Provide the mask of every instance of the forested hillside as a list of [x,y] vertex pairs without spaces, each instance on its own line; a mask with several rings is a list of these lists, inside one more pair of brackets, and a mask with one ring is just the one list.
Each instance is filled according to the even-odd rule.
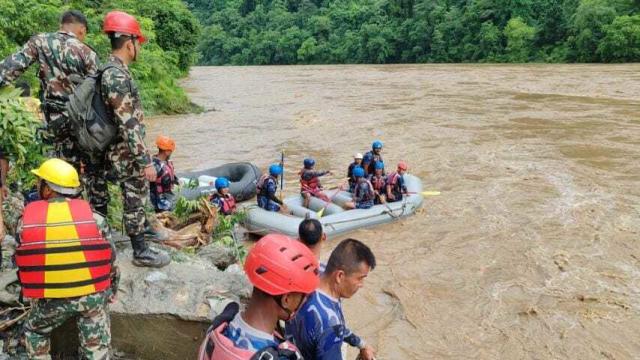
[[[200,37],[200,25],[195,17],[180,0],[114,0],[110,1],[90,0],[80,1],[46,0],[0,0],[0,59],[16,51],[34,34],[58,30],[59,17],[65,9],[77,9],[83,11],[90,21],[90,31],[86,42],[97,50],[101,59],[105,60],[109,52],[108,38],[101,31],[102,20],[106,12],[116,9],[127,11],[137,16],[142,24],[144,33],[149,38],[149,42],[144,44],[139,60],[132,67],[135,79],[139,83],[146,113],[181,113],[193,110],[191,103],[182,89],[177,86],[176,79],[187,74],[189,67],[195,62],[197,55],[195,48]],[[27,77],[35,85],[35,65]]]
[[205,27],[199,46],[202,64],[218,65],[223,64],[371,63],[458,62],[619,62],[640,61],[640,1],[635,0],[186,0],[187,4]]

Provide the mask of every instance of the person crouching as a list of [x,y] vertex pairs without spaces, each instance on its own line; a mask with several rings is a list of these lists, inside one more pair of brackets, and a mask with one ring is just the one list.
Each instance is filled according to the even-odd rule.
[[230,184],[228,179],[224,177],[218,177],[215,182],[215,187],[217,192],[210,197],[210,202],[215,205],[218,209],[220,214],[225,215],[233,215],[236,211],[236,201],[234,197],[229,192],[229,188]]

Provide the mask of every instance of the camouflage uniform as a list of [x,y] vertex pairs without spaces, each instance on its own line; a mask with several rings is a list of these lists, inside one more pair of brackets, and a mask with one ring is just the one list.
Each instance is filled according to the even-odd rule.
[[[70,163],[81,173],[80,161],[87,163],[78,147],[72,135],[65,107],[68,97],[73,92],[73,85],[69,77],[75,74],[81,78],[95,74],[98,69],[99,60],[95,51],[81,41],[71,32],[60,31],[55,33],[48,33],[35,35],[25,44],[22,50],[6,58],[0,65],[0,87],[14,81],[31,65],[37,61],[39,65],[38,75],[40,79],[43,102],[42,106],[47,126],[47,137],[53,139],[54,151],[53,157],[58,157]],[[106,182],[102,164],[87,164],[86,172],[93,172],[97,174],[82,177],[88,198],[94,208],[104,213],[108,202]]]
[[[51,360],[50,351],[51,345],[50,336],[53,330],[61,325],[70,318],[77,317],[77,324],[79,332],[80,348],[80,357],[84,359],[108,359],[109,349],[111,340],[110,325],[110,319],[108,311],[108,301],[113,293],[113,289],[117,289],[118,281],[117,269],[114,264],[112,276],[112,287],[108,290],[80,297],[63,299],[31,299],[32,308],[24,324],[25,345],[29,359],[42,360]],[[104,238],[111,243],[115,254],[115,247],[105,218],[94,212],[94,218]],[[22,226],[21,222],[18,226],[18,234],[17,239],[19,242]]]
[[111,55],[107,63],[118,68],[109,68],[102,74],[102,93],[106,105],[119,127],[117,140],[107,149],[107,160],[122,190],[124,202],[124,214],[125,230],[130,237],[143,234],[145,226],[145,214],[148,208],[149,194],[149,184],[144,177],[143,172],[144,168],[152,164],[151,157],[144,141],[145,129],[143,122],[144,116],[141,101],[138,90],[126,65],[118,57]]
[[69,76],[78,74],[81,78],[97,73],[99,60],[96,53],[90,47],[83,43],[72,33],[63,31],[53,33],[46,33],[33,36],[20,51],[6,58],[0,64],[0,88],[14,81],[31,65],[37,61],[39,65],[38,77],[40,78],[44,112],[49,135],[53,139],[56,156],[70,162],[79,170],[81,157],[79,152],[72,139],[65,109],[65,104],[73,89]]

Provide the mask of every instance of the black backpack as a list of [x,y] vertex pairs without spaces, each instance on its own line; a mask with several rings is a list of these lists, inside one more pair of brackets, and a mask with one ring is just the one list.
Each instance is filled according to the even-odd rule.
[[100,157],[114,141],[118,133],[118,129],[105,105],[102,95],[101,83],[103,74],[107,69],[114,68],[118,69],[118,66],[108,65],[99,70],[97,74],[86,77],[74,90],[70,96],[67,105],[69,120],[73,133],[81,150],[93,157]]

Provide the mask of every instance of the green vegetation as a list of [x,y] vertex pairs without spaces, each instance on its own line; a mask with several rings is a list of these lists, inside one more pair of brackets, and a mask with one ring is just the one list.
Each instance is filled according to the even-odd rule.
[[35,176],[28,170],[38,167],[44,158],[45,148],[40,141],[33,141],[33,139],[39,137],[39,130],[41,127],[41,121],[32,113],[27,111],[22,99],[19,97],[20,91],[10,87],[0,89],[0,139],[2,139],[2,147],[5,152],[12,155],[14,161],[12,170],[9,174],[8,182],[16,183],[22,184],[25,189],[29,188],[35,184]]
[[211,65],[365,63],[480,62],[619,62],[640,61],[640,2],[630,0],[356,0],[186,0],[189,7],[205,26],[199,45],[201,63]]
[[[141,23],[145,34],[149,40],[143,47],[139,60],[131,68],[140,89],[146,114],[161,113],[171,114],[189,112],[197,109],[190,102],[184,91],[178,86],[176,80],[188,73],[189,68],[196,60],[196,54],[194,50],[200,35],[200,26],[197,20],[180,0],[113,0],[109,1],[81,0],[0,0],[0,59],[16,51],[33,35],[38,33],[58,30],[59,17],[65,9],[77,9],[83,11],[90,21],[90,33],[85,41],[97,51],[104,62],[109,52],[109,41],[101,31],[101,25],[104,14],[113,9],[123,10],[135,15]],[[26,76],[32,85],[37,86],[34,68]]]

